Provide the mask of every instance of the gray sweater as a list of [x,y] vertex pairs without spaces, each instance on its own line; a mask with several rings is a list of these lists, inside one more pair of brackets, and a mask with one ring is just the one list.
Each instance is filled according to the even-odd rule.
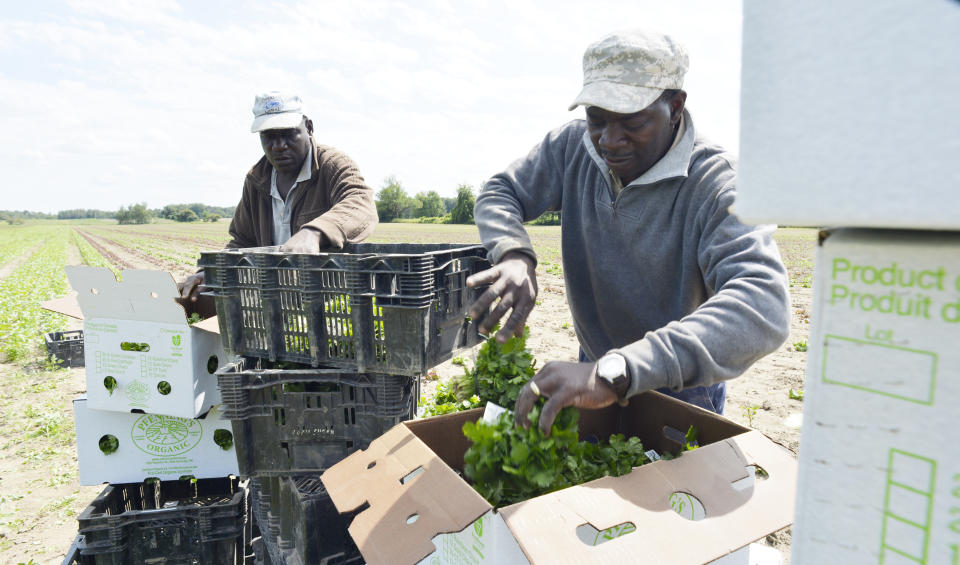
[[531,152],[488,181],[476,201],[475,216],[481,238],[496,263],[509,251],[519,250],[536,257],[523,223],[555,209],[562,212],[562,254],[567,296],[580,345],[592,360],[614,350],[625,356],[632,379],[630,395],[666,386],[674,390],[711,384],[739,376],[754,362],[780,346],[789,332],[789,301],[786,273],[772,235],[776,227],[743,225],[730,211],[735,198],[736,175],[732,155],[696,135],[691,115],[684,111],[685,130],[681,138],[659,162],[614,197],[610,172],[590,142],[584,120],[575,120],[549,133]]

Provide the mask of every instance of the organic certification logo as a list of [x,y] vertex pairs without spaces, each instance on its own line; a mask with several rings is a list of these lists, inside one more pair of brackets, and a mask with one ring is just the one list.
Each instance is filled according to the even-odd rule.
[[197,420],[161,415],[148,414],[139,418],[134,424],[131,431],[131,437],[135,445],[141,450],[148,454],[160,456],[172,456],[181,454],[190,450],[198,444],[202,435],[202,429]]
[[177,334],[172,336],[172,344],[175,346],[180,346],[181,342],[181,335]]

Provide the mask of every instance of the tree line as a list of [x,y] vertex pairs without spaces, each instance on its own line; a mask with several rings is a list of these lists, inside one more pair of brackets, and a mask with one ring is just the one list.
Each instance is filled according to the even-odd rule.
[[426,223],[446,223],[469,224],[474,223],[473,215],[474,197],[473,189],[470,185],[462,184],[458,186],[456,197],[444,198],[435,191],[422,191],[410,197],[399,180],[393,175],[384,180],[384,184],[376,196],[376,206],[380,222],[388,222],[404,219],[417,219]]

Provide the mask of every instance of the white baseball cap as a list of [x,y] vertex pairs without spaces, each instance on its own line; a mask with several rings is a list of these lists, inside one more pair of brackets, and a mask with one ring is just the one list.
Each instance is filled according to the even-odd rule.
[[251,132],[255,133],[266,130],[275,129],[285,129],[296,128],[303,121],[302,102],[298,95],[276,91],[267,92],[256,96],[252,110],[255,118],[251,126]]

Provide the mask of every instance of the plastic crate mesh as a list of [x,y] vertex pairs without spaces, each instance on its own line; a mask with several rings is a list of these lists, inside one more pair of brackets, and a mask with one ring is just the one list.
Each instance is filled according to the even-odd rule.
[[275,361],[286,361],[354,370],[412,375],[421,374],[452,356],[455,350],[480,343],[477,324],[466,316],[469,305],[484,289],[466,287],[466,277],[490,268],[483,246],[450,244],[354,244],[337,253],[285,254],[274,248],[241,249],[202,253],[200,263],[205,269],[207,287],[214,292],[224,345],[229,353],[262,357]]

